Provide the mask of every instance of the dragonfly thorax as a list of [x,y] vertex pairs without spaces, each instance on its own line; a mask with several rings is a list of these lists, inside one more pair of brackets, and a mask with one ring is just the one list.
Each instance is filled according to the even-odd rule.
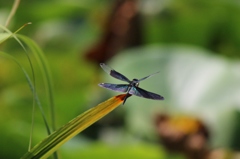
[[134,79],[131,81],[131,85],[135,87],[138,87],[139,86],[139,82],[138,79]]

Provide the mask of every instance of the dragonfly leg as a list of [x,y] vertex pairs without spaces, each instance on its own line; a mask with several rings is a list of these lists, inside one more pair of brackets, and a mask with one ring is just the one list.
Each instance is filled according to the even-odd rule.
[[133,95],[132,94],[127,93],[125,97],[124,96],[123,106],[126,101],[128,97],[129,99],[129,97]]

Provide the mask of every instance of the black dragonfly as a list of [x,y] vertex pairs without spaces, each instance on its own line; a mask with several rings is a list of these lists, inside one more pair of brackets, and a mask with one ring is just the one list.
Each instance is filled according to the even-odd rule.
[[134,79],[131,81],[126,77],[120,73],[109,67],[105,64],[104,63],[100,63],[100,65],[104,71],[111,75],[111,76],[115,78],[129,83],[130,84],[116,84],[104,83],[100,83],[99,86],[104,88],[118,92],[122,92],[127,93],[127,95],[124,100],[123,105],[129,96],[134,95],[145,98],[156,100],[164,100],[164,97],[161,96],[157,94],[150,92],[138,87],[139,86],[139,82],[144,80],[158,73],[158,72],[155,73],[147,76],[140,79]]

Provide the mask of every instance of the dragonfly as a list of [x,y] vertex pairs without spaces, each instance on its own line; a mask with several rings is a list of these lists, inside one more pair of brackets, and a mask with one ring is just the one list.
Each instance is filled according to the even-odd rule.
[[104,63],[100,63],[100,65],[104,71],[110,75],[111,76],[117,79],[129,83],[127,84],[119,84],[103,83],[97,84],[101,87],[118,92],[123,92],[127,94],[123,102],[123,105],[126,101],[126,99],[132,95],[133,95],[144,98],[156,100],[164,100],[164,96],[163,98],[162,96],[145,90],[139,87],[140,80],[141,81],[142,81],[158,73],[160,72],[158,72],[154,73],[140,79],[138,79],[134,78],[133,80],[129,80],[127,77],[111,68]]

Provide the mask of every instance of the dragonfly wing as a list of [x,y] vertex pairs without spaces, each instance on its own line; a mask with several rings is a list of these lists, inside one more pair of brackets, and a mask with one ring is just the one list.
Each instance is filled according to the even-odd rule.
[[131,94],[141,97],[150,99],[159,100],[164,100],[164,97],[161,96],[157,94],[150,92],[147,91],[138,87],[132,87],[129,92]]
[[99,86],[104,88],[118,92],[127,92],[129,86],[126,84],[116,84],[104,83],[100,83]]
[[155,72],[157,73],[154,73],[145,77],[142,78],[138,80],[139,82],[148,78],[160,72]]
[[105,64],[104,63],[100,63],[100,65],[104,71],[111,75],[113,77],[120,80],[130,83],[131,81],[126,77],[120,73],[111,68]]

